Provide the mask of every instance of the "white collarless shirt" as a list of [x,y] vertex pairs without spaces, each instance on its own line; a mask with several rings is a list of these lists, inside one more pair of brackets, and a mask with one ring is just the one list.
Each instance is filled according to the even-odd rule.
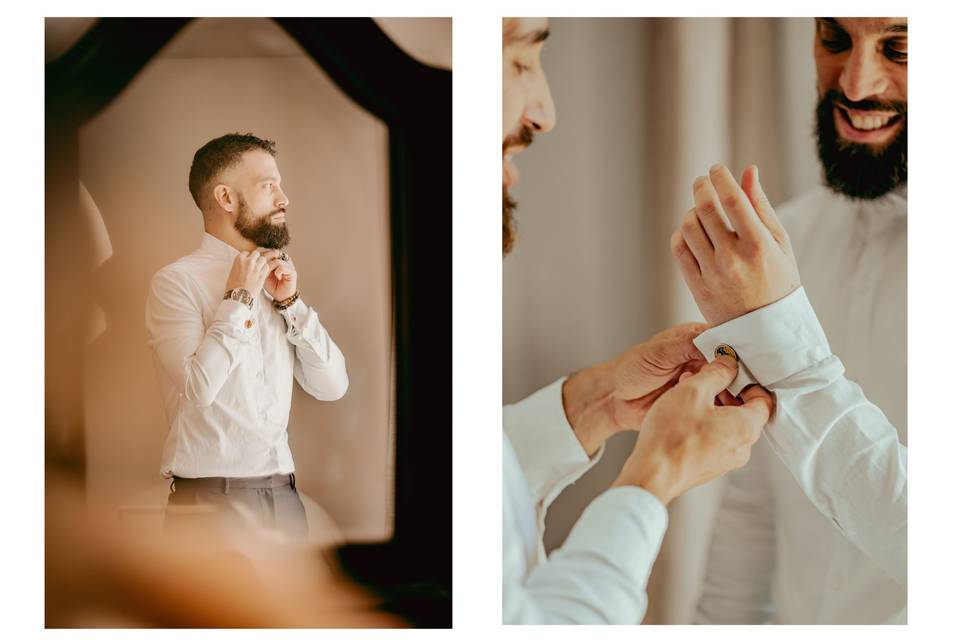
[[705,332],[696,342],[708,359],[719,342],[731,343],[741,357],[741,373],[733,391],[755,379],[777,394],[777,410],[746,467],[730,473],[713,534],[703,592],[695,619],[702,623],[864,624],[906,621],[907,587],[907,442],[906,363],[907,203],[905,189],[874,201],[851,201],[823,188],[779,208],[777,213],[790,235],[805,286],[780,301]]
[[550,504],[564,488],[575,481],[602,457],[603,448],[592,458],[588,458],[568,422],[562,406],[562,378],[518,403],[504,407],[503,459],[502,624],[638,624],[647,610],[646,584],[667,526],[667,510],[651,493],[635,487],[619,487],[605,491],[588,506],[562,546],[546,558],[542,542],[545,514]]
[[223,299],[226,281],[238,250],[205,232],[198,250],[160,269],[151,280],[146,306],[146,328],[170,429],[162,454],[161,474],[166,477],[248,477],[292,473],[295,465],[286,439],[294,379],[312,396],[320,400],[337,400],[349,387],[343,354],[320,323],[316,312],[301,300],[282,312],[275,310],[269,295],[262,291],[254,300],[252,311],[246,304]]

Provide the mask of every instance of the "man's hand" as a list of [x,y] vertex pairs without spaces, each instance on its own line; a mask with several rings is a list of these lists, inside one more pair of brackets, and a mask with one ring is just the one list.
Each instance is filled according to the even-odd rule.
[[255,300],[258,296],[271,269],[272,260],[257,251],[250,252],[240,252],[235,258],[225,285],[225,291],[240,288],[247,290]]
[[694,183],[695,207],[686,214],[680,227],[671,238],[672,253],[697,304],[707,321],[715,326],[781,299],[801,285],[798,268],[789,239],[760,185],[756,166],[747,167],[743,175],[741,188],[725,166],[717,165],[711,168],[709,177],[699,177]]
[[719,404],[718,399],[737,375],[737,363],[731,356],[721,356],[695,373],[683,372],[678,383],[659,398],[645,417],[634,449],[613,486],[635,486],[646,489],[666,505],[677,496],[730,470],[744,465],[749,459],[751,447],[759,437],[773,410],[773,397],[760,386],[751,386],[741,395],[742,403],[728,396]]
[[661,394],[674,385],[684,371],[694,371],[704,364],[703,356],[693,344],[693,339],[707,327],[703,324],[689,323],[668,329],[657,334],[647,341],[631,348],[613,360],[577,372],[564,382],[562,393],[564,411],[579,441],[588,455],[593,456],[606,439],[623,430],[638,429],[646,413]]
[[259,249],[260,253],[269,259],[269,266],[271,270],[264,283],[264,288],[271,297],[278,301],[288,298],[294,294],[297,290],[298,279],[296,270],[291,258],[285,253],[286,260],[282,259],[280,251],[274,250]]

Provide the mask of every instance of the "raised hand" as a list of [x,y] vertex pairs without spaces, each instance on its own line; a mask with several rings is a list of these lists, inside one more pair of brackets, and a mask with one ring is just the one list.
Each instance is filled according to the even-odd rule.
[[788,235],[781,225],[760,184],[756,165],[746,168],[739,186],[725,165],[716,165],[711,168],[709,177],[699,177],[693,184],[695,207],[686,214],[680,227],[671,238],[672,253],[701,312],[711,325],[717,325],[783,298],[801,285],[798,269]]

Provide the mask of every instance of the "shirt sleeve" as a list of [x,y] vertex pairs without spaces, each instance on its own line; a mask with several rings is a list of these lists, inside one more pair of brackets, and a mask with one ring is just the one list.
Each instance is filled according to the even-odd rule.
[[546,512],[550,505],[564,489],[578,479],[600,460],[604,451],[604,446],[592,457],[588,457],[567,419],[562,403],[562,387],[566,376],[545,387],[520,402],[503,407],[503,428],[513,446],[530,489],[537,512],[538,531],[543,535]]
[[619,487],[608,490],[589,505],[575,525],[563,546],[527,574],[518,535],[515,531],[517,514],[512,513],[510,500],[504,500],[503,589],[503,624],[637,624],[642,620],[647,608],[646,586],[667,525],[667,509],[652,494],[635,487]]
[[149,345],[155,354],[163,370],[186,400],[201,407],[210,406],[231,373],[242,359],[242,347],[254,338],[254,328],[248,323],[253,313],[246,304],[231,300],[222,300],[209,327],[204,327],[202,311],[186,277],[171,271],[160,271],[152,278],[146,304],[146,327]]
[[287,324],[287,339],[295,348],[296,357],[294,367],[294,377],[303,389],[312,396],[320,400],[331,401],[341,398],[347,391],[349,384],[344,357],[341,351],[321,324],[315,310],[305,304],[302,299],[298,299],[293,305],[280,312]]
[[772,593],[772,579],[775,569],[776,547],[774,501],[765,458],[756,446],[748,464],[727,474],[724,488],[709,547],[703,587],[694,617],[694,624],[763,624],[768,622],[773,612]]
[[905,588],[907,577],[907,448],[899,442],[897,431],[880,409],[868,401],[859,386],[844,377],[844,367],[831,349],[802,287],[781,300],[704,332],[694,341],[709,361],[720,342],[733,347],[753,378],[776,395],[775,414],[765,430],[765,438],[816,507],[853,543]]

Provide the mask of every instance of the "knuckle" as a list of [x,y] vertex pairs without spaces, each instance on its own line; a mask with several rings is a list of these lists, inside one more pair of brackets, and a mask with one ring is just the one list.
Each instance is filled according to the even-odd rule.
[[715,216],[718,212],[716,207],[711,199],[706,201],[699,204],[697,208],[698,213],[706,217]]
[[716,257],[717,265],[723,272],[731,275],[739,271],[740,261],[737,255],[731,251],[718,251]]
[[671,249],[675,256],[682,256],[686,250],[682,235],[678,229],[671,235]]
[[743,256],[750,259],[755,259],[761,255],[763,246],[760,241],[754,236],[741,236],[741,239],[739,243],[740,251]]
[[733,195],[727,194],[722,199],[722,204],[726,210],[733,210],[737,208],[739,203],[737,198]]

